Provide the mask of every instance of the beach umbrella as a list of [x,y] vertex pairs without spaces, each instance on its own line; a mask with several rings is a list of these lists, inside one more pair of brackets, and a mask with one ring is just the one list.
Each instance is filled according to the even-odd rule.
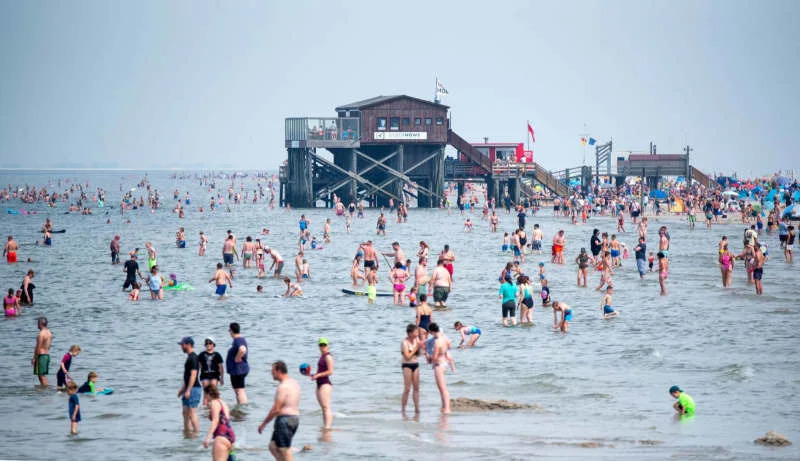
[[747,191],[743,190],[742,190],[740,192],[739,190],[738,196],[741,200],[742,199],[749,197],[749,193]]
[[764,209],[765,209],[768,211],[770,211],[774,209],[774,202],[772,201],[766,201],[764,205]]
[[750,204],[751,205],[754,211],[759,212],[762,210],[762,206],[760,203],[754,202]]
[[666,199],[667,197],[667,193],[661,190],[652,190],[649,195],[651,198],[662,199]]
[[797,192],[794,192],[793,196],[792,196],[794,201],[800,201],[800,191],[795,191]]
[[721,194],[728,196],[739,196],[740,194],[739,192],[731,190],[726,190],[728,191],[725,191]]
[[777,189],[771,189],[766,196],[766,200],[768,201],[772,201],[774,198],[777,192]]

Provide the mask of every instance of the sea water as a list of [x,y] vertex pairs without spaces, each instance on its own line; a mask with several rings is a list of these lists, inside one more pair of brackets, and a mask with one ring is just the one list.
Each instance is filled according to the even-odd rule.
[[[248,404],[233,412],[239,459],[266,459],[271,426],[260,436],[256,429],[271,407],[276,384],[270,376],[270,363],[283,359],[302,388],[301,423],[293,445],[313,447],[302,459],[464,459],[594,458],[793,459],[800,457],[800,348],[798,287],[800,263],[785,264],[775,235],[763,237],[772,253],[765,267],[763,297],[747,285],[742,263],[737,261],[732,288],[722,289],[717,260],[717,241],[726,233],[734,252],[741,251],[742,223],[689,228],[683,219],[651,217],[648,244],[655,249],[658,226],[667,224],[671,237],[668,296],[660,296],[656,272],[640,280],[633,259],[624,259],[614,278],[614,306],[620,317],[602,321],[597,273],[590,272],[589,288],[577,288],[574,260],[595,227],[614,234],[616,219],[595,217],[576,226],[546,210],[528,219],[527,229],[537,222],[545,232],[545,255],[528,255],[522,270],[533,275],[544,260],[552,298],[571,304],[575,315],[566,336],[552,330],[553,314],[536,300],[533,327],[502,328],[497,278],[511,254],[501,252],[502,232],[516,228],[516,216],[498,209],[500,233],[491,233],[479,210],[463,216],[457,211],[411,209],[407,224],[397,224],[391,212],[386,237],[374,235],[378,210],[367,209],[363,219],[353,219],[351,234],[345,232],[345,220],[329,209],[268,209],[267,198],[251,204],[255,178],[237,179],[250,193],[248,203],[235,205],[226,199],[230,180],[217,180],[217,189],[211,192],[196,179],[171,179],[167,172],[147,175],[162,197],[163,207],[152,214],[147,207],[119,214],[120,191],[135,187],[143,172],[78,172],[3,172],[0,184],[49,184],[52,192],[59,178],[106,188],[106,205],[91,216],[69,213],[62,202],[55,208],[9,202],[4,207],[37,211],[36,215],[0,215],[0,235],[14,235],[22,245],[19,265],[0,264],[0,289],[17,288],[29,267],[35,269],[36,303],[19,318],[0,321],[0,344],[4,353],[0,400],[6,421],[0,434],[0,457],[14,459],[207,459],[212,455],[200,445],[209,423],[206,410],[200,409],[201,438],[183,438],[179,392],[185,356],[176,342],[191,334],[200,352],[205,336],[213,336],[223,357],[231,343],[226,325],[238,321],[249,344]],[[481,328],[483,334],[475,348],[452,351],[458,372],[446,375],[451,396],[535,404],[537,409],[500,412],[457,412],[443,418],[430,366],[421,365],[421,416],[404,418],[399,411],[402,386],[400,343],[415,310],[380,297],[373,306],[362,297],[344,295],[340,289],[350,287],[349,271],[359,243],[371,238],[378,250],[388,252],[397,240],[415,265],[419,240],[431,245],[431,268],[445,243],[456,253],[455,280],[447,311],[432,314],[456,345],[455,320]],[[219,302],[209,281],[220,258],[225,231],[231,228],[241,244],[248,234],[280,252],[287,263],[284,272],[291,276],[301,212],[310,219],[312,232],[321,242],[323,221],[331,219],[333,241],[320,250],[306,250],[312,273],[301,298],[282,299],[285,285],[274,278],[258,279],[256,270],[237,268],[230,296]],[[122,265],[111,266],[108,245],[115,234],[121,235],[121,257],[150,240],[156,248],[162,275],[174,274],[196,290],[164,293],[164,302],[151,301],[145,288],[139,302],[130,302],[122,291]],[[81,396],[82,420],[77,437],[68,435],[67,396],[54,390],[57,366],[72,343],[84,350],[72,363],[71,375],[81,385],[90,369],[100,374],[98,385],[116,389],[111,396]],[[332,407],[336,415],[333,432],[323,434],[314,383],[296,371],[300,362],[316,363],[319,336],[328,337],[335,360]],[[47,315],[53,335],[50,390],[39,390],[30,365],[39,315]],[[676,419],[667,389],[675,383],[695,398],[698,414],[691,420]],[[566,231],[565,266],[549,263],[549,243],[559,228]],[[796,444],[780,449],[762,448],[752,442],[770,429],[784,434]],[[54,235],[52,248],[33,245],[46,216],[67,233]],[[173,189],[192,193],[185,220],[173,213]],[[386,260],[381,259],[379,290],[390,291]],[[618,237],[633,250],[636,228],[628,221],[628,232]],[[200,229],[210,238],[205,257],[197,256]],[[176,248],[175,231],[186,228],[187,249]],[[219,191],[226,203],[211,212],[208,199]],[[232,407],[236,400],[226,380],[221,396]],[[469,216],[476,225],[472,233],[463,232],[463,220]]]

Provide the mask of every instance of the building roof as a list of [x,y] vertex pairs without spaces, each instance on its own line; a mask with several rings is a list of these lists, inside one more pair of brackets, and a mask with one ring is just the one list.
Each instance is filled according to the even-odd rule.
[[489,143],[471,143],[472,146],[477,147],[516,147],[520,144],[524,143],[518,142],[519,143],[499,142],[495,143],[491,142]]
[[435,106],[447,109],[450,106],[447,106],[429,101],[404,95],[381,95],[375,97],[336,107],[335,110],[338,111],[342,110],[361,109],[403,98],[410,99],[418,102]]
[[683,154],[659,154],[655,155],[645,154],[630,154],[628,157],[628,161],[662,161],[685,160],[686,156]]

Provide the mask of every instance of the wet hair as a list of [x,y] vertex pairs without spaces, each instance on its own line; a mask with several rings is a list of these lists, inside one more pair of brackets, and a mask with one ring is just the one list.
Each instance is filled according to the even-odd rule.
[[98,376],[98,374],[94,371],[90,371],[87,376],[87,381],[91,381],[92,378],[97,378]]
[[209,398],[213,400],[221,398],[220,397],[220,395],[219,390],[216,384],[213,383],[206,385],[205,390]]
[[69,350],[71,352],[81,352],[81,348],[79,345],[75,344],[76,345],[72,345]]
[[273,363],[272,366],[273,369],[278,372],[284,374],[288,373],[288,370],[285,362],[280,360]]
[[417,326],[413,324],[408,324],[406,328],[406,333],[409,334],[413,332],[417,329]]
[[13,288],[9,288],[8,290],[8,294],[9,296],[13,296],[14,293],[14,289]]
[[403,267],[403,264],[399,261],[394,264],[394,266],[397,270],[398,269]]
[[292,282],[291,281],[291,280],[288,276],[284,276],[283,278],[283,282],[288,283]]
[[70,381],[66,386],[68,393],[74,393],[77,391],[78,387],[77,383],[73,382],[75,381]]
[[240,325],[238,324],[239,323],[233,322],[229,324],[229,328],[233,333],[238,334],[240,333]]
[[427,295],[425,294],[419,294],[418,298],[420,302],[424,302],[427,301]]
[[439,332],[439,328],[438,324],[434,322],[429,324],[428,331],[434,333]]
[[437,261],[437,265],[441,265],[444,264],[444,259],[440,258]]
[[462,326],[464,325],[459,321],[456,321],[454,324],[454,328],[457,329],[461,327]]
[[221,269],[223,266],[223,264],[221,263],[217,263],[217,266],[216,264],[217,269]]
[[37,319],[37,325],[46,327],[48,325],[48,321],[46,317],[42,316]]
[[657,257],[660,259],[665,258],[665,256],[663,252],[659,251],[657,254]]
[[421,264],[425,262],[427,258],[425,257],[420,257],[418,263]]

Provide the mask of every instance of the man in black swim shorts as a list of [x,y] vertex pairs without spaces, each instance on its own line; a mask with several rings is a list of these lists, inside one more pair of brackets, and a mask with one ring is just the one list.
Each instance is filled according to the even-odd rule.
[[258,428],[258,432],[262,433],[266,425],[274,418],[274,429],[269,447],[270,451],[276,460],[292,460],[291,441],[299,426],[299,413],[300,387],[296,380],[288,376],[288,371],[286,365],[283,361],[278,361],[272,364],[272,373],[273,379],[279,382],[275,395],[273,407]]

